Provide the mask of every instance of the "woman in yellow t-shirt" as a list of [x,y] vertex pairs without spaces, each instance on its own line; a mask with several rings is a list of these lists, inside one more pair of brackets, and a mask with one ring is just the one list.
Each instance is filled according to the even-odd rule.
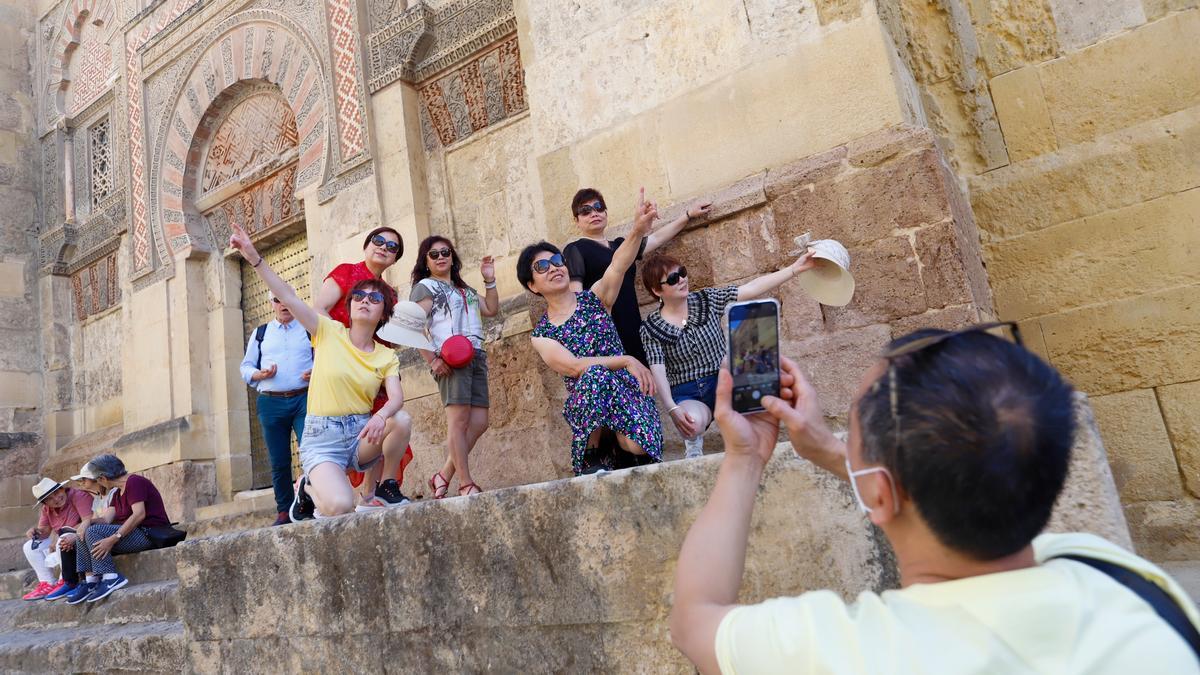
[[[380,443],[387,421],[404,405],[396,352],[375,342],[376,331],[388,323],[396,303],[394,290],[379,278],[359,281],[350,292],[347,302],[350,328],[319,313],[300,299],[292,288],[268,267],[242,228],[234,223],[229,243],[248,261],[278,299],[290,310],[297,321],[311,334],[315,355],[300,453],[303,471],[295,490],[296,496],[289,513],[293,522],[312,518],[318,511],[323,517],[350,513],[355,507],[354,490],[345,473],[346,468],[363,471],[384,457]],[[381,385],[385,389],[389,402],[372,415],[372,405]]]

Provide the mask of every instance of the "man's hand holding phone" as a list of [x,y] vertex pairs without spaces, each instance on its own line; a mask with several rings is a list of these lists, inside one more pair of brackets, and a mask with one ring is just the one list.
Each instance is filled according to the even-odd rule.
[[785,425],[794,450],[798,455],[839,476],[844,476],[845,444],[834,436],[826,422],[815,390],[794,361],[786,357],[781,357],[781,397],[767,396],[763,398],[763,406],[772,417]]
[[[735,411],[732,406],[733,380],[727,365],[723,365],[718,374],[714,415],[724,441],[726,456],[753,460],[763,466],[770,460],[778,439],[779,421],[768,412],[762,412],[743,414]],[[791,391],[781,388],[781,395],[790,396]]]

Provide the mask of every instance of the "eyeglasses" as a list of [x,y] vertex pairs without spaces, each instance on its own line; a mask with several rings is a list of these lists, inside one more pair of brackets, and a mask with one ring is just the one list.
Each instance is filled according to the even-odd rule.
[[585,204],[579,207],[576,215],[585,217],[592,214],[593,212],[602,213],[606,212],[606,208],[602,201],[596,201],[589,204]]
[[442,258],[450,258],[454,255],[451,249],[445,248],[440,249],[431,249],[427,254],[430,259],[435,260]]
[[664,285],[675,286],[682,280],[687,279],[687,271],[685,266],[680,266],[678,270],[669,274],[661,283]]
[[384,248],[388,253],[396,254],[400,248],[400,243],[398,242],[389,240],[381,235],[377,234],[370,238],[370,243],[375,246]]
[[565,264],[560,254],[554,254],[547,258],[532,262],[532,267],[533,271],[539,274],[545,274],[550,270],[551,266],[556,267],[564,267]]
[[384,299],[384,295],[378,291],[372,291],[368,292],[362,289],[351,291],[351,297],[353,301],[362,302],[368,301],[372,304],[376,305],[382,303]]
[[[901,448],[901,416],[899,412],[899,386],[895,360],[902,357],[913,355],[963,335],[980,332],[993,333],[998,330],[1004,338],[1003,330],[1007,328],[1012,340],[1016,345],[1024,347],[1018,325],[1014,322],[989,322],[966,327],[960,330],[941,333],[917,339],[891,349],[884,350],[879,356],[888,361],[887,384],[889,392],[890,413],[893,421],[893,461],[898,461]],[[876,391],[883,384],[878,380],[871,388]]]

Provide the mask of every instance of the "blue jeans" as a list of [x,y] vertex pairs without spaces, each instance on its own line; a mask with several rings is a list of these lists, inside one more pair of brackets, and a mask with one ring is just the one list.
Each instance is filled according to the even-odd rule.
[[290,445],[291,433],[295,433],[298,445],[301,442],[307,407],[307,394],[287,398],[267,396],[260,394],[257,399],[257,412],[267,447],[272,471],[272,484],[278,512],[287,512],[294,498]]
[[701,402],[713,411],[715,407],[715,393],[717,378],[715,374],[670,387],[672,398],[677,404],[687,400],[696,400]]

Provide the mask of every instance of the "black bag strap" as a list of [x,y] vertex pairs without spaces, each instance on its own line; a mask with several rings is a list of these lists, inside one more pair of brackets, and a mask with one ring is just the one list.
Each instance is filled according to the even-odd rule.
[[1158,615],[1178,633],[1191,648],[1200,661],[1200,633],[1176,600],[1158,585],[1148,580],[1138,573],[1123,566],[1106,561],[1084,556],[1067,554],[1053,557],[1072,560],[1089,566],[1105,574],[1118,583],[1126,587],[1151,606]]
[[258,348],[258,356],[256,364],[256,369],[261,371],[262,355],[262,345],[267,327],[265,323],[258,326],[255,331],[255,338]]

